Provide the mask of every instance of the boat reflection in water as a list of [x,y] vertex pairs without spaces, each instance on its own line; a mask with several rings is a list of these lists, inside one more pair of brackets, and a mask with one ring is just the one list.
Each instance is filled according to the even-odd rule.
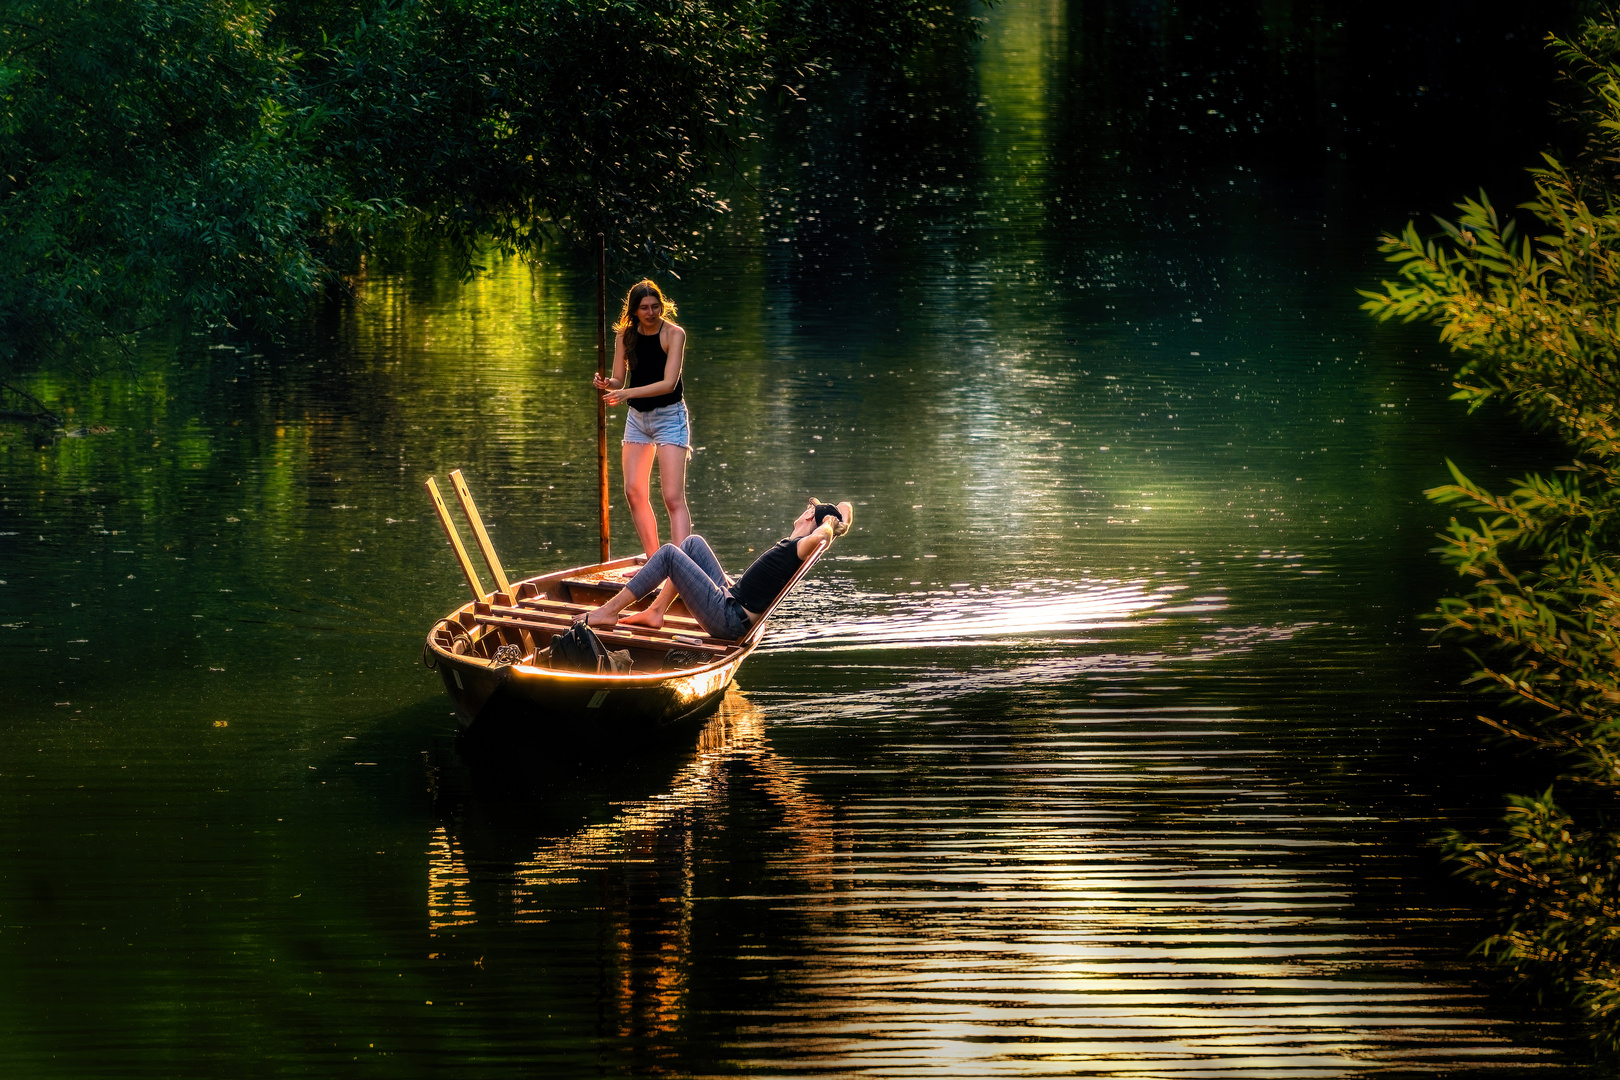
[[[716,853],[712,837],[726,832],[728,816],[749,815],[747,833],[762,829],[773,838],[769,861],[809,867],[820,865],[833,855],[832,815],[790,763],[771,750],[765,736],[764,713],[733,687],[686,749],[628,764],[634,772],[558,778],[521,775],[486,746],[476,752],[494,758],[461,775],[473,788],[457,791],[451,770],[439,769],[437,797],[441,812],[429,845],[427,914],[430,933],[441,939],[518,926],[535,927],[539,937],[528,941],[555,965],[569,962],[557,952],[577,947],[590,955],[572,958],[582,967],[568,992],[593,999],[598,1035],[661,1039],[673,1035],[686,1010],[693,963],[695,898],[704,873],[712,896]],[[579,924],[583,913],[590,942],[562,927]],[[522,800],[532,813],[514,822],[514,804]],[[579,817],[606,817],[566,830]]]

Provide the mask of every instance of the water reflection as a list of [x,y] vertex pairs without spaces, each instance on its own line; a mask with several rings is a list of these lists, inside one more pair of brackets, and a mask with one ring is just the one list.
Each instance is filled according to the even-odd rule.
[[[1377,883],[1407,873],[1376,838],[1388,823],[1341,803],[1335,784],[1301,784],[1326,764],[1308,732],[1280,731],[1257,703],[1190,691],[1184,657],[1131,654],[1115,664],[1113,689],[1130,689],[1135,705],[1090,704],[1071,692],[1063,709],[1029,707],[1030,684],[1064,685],[1096,673],[1047,661],[959,679],[907,678],[892,653],[873,658],[852,679],[888,679],[892,685],[842,702],[835,716],[815,700],[766,710],[735,689],[658,791],[613,801],[610,816],[517,849],[469,830],[466,800],[449,802],[429,842],[427,922],[439,949],[467,937],[463,953],[499,947],[510,961],[555,963],[582,901],[609,930],[595,944],[594,983],[582,987],[609,1033],[659,1061],[696,1040],[719,1040],[707,1058],[746,1072],[771,1072],[794,1062],[808,1075],[1066,1076],[1344,1075],[1428,1067],[1536,1066],[1540,1053],[1506,1038],[1478,1014],[1474,988],[1434,976],[1405,913],[1368,911]],[[817,725],[803,761],[780,747],[813,718]],[[840,798],[858,780],[859,800]]]
[[[813,836],[826,824],[799,776],[767,746],[762,712],[734,687],[725,693],[717,710],[698,733],[692,756],[680,765],[667,790],[641,799],[615,800],[613,818],[544,843],[512,866],[514,888],[502,914],[521,921],[531,910],[536,895],[550,885],[579,883],[583,874],[613,866],[657,862],[648,851],[687,851],[687,842],[659,840],[665,834],[691,831],[695,818],[711,815],[724,804],[727,786],[743,765],[759,782],[766,797],[780,810],[795,842],[805,842],[807,853],[824,848]],[[465,890],[467,879],[465,841],[452,836],[453,823],[443,820],[435,830],[430,867],[429,924],[435,928],[461,924],[477,917]],[[464,805],[449,805],[446,812],[465,813]]]
[[[556,838],[541,838],[529,855],[511,861],[488,857],[488,833],[503,827],[488,819],[467,830],[475,788],[443,795],[444,814],[428,844],[428,928],[436,936],[479,924],[536,925],[547,923],[568,900],[557,895],[562,886],[584,886],[594,895],[606,918],[624,931],[610,935],[600,971],[609,990],[598,1004],[610,1010],[622,1035],[673,1034],[687,1007],[686,989],[693,964],[694,923],[701,899],[697,884],[705,831],[726,829],[737,787],[747,785],[750,801],[774,818],[768,827],[780,840],[776,856],[804,870],[803,890],[812,891],[835,847],[831,811],[807,787],[799,772],[771,749],[765,735],[765,716],[739,690],[731,689],[696,738],[696,747],[679,764],[665,789],[643,797],[612,800],[612,817]],[[555,780],[539,798],[559,798]],[[509,848],[511,837],[495,841]]]

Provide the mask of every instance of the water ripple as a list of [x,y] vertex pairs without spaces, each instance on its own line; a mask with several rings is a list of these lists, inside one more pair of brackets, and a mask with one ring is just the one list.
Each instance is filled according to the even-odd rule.
[[[909,1076],[1332,1077],[1419,1071],[1527,1070],[1559,1063],[1490,1021],[1470,980],[1454,980],[1421,929],[1433,913],[1376,910],[1377,882],[1410,874],[1399,853],[1372,839],[1390,828],[1378,813],[1352,812],[1331,788],[1299,782],[1325,762],[1289,736],[1256,746],[1257,718],[1240,707],[1151,700],[1129,710],[1072,705],[1023,722],[1004,707],[1000,720],[960,706],[969,695],[1012,706],[1019,686],[1070,674],[1046,661],[939,687],[937,677],[871,692],[824,722],[807,757],[786,757],[779,745],[799,728],[734,690],[665,789],[617,804],[611,817],[538,844],[511,864],[481,857],[447,820],[430,842],[429,926],[450,938],[511,925],[547,929],[552,966],[596,964],[591,942],[575,938],[585,896],[630,930],[614,962],[625,974],[606,1004],[608,1023],[660,1046],[711,1033],[727,1069],[691,1075]],[[883,745],[869,743],[875,718],[901,725]],[[1157,680],[1154,663],[1136,657],[1134,672]],[[838,796],[852,780],[862,796]],[[958,708],[930,711],[953,695]]]

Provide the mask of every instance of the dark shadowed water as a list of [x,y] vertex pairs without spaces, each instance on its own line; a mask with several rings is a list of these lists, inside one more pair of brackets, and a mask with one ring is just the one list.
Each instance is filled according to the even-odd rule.
[[[420,487],[426,475],[464,469],[508,568],[531,574],[595,558],[592,278],[570,259],[500,263],[469,285],[429,263],[372,271],[348,303],[274,346],[217,333],[150,345],[129,377],[100,378],[71,421],[115,429],[37,450],[14,430],[0,439],[0,1060],[7,1076],[1463,1076],[1580,1071],[1581,1049],[1465,959],[1485,930],[1480,898],[1452,882],[1428,842],[1448,826],[1477,827],[1525,776],[1478,738],[1458,659],[1415,620],[1450,583],[1428,552],[1445,518],[1422,499],[1451,459],[1491,481],[1544,452],[1447,401],[1450,360],[1425,333],[1370,326],[1353,291],[1379,275],[1372,238],[1489,181],[1505,205],[1524,195],[1516,168],[1549,140],[1543,11],[1380,13],[1267,3],[1189,15],[1167,5],[1006,0],[978,49],[933,57],[911,77],[843,79],[782,119],[758,151],[731,217],[700,235],[701,259],[668,283],[690,335],[686,384],[697,436],[689,486],[697,528],[734,567],[779,535],[809,493],[856,504],[856,526],[785,609],[714,719],[682,742],[593,775],[549,779],[483,743],[460,743],[436,677],[416,663],[423,634],[465,591]],[[66,377],[40,376],[33,392],[66,401]],[[634,538],[616,498],[616,551]]]

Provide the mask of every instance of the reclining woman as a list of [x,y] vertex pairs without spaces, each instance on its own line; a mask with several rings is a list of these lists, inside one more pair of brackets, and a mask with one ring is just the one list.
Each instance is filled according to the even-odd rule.
[[[711,637],[737,641],[756,624],[797,570],[822,542],[847,533],[854,513],[849,501],[833,505],[810,500],[805,511],[794,521],[792,532],[762,553],[735,583],[731,584],[711,549],[699,534],[689,535],[678,547],[669,543],[661,546],[617,595],[581,618],[593,628],[615,625],[620,611],[650,594],[668,580],[673,584],[693,617]],[[625,624],[659,627],[675,594],[667,589],[653,605],[624,619]]]

